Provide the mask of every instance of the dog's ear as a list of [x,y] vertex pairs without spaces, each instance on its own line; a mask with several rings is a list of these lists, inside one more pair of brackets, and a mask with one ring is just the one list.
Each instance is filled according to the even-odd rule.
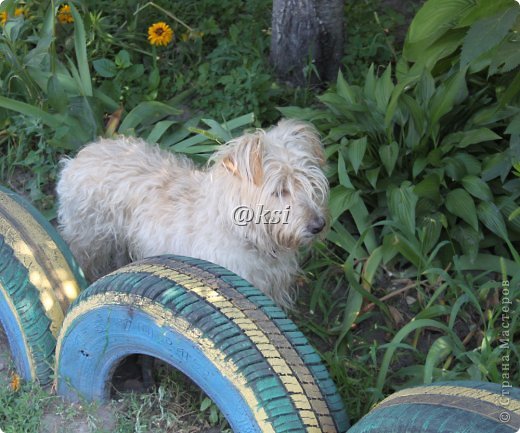
[[222,163],[227,170],[234,175],[247,179],[258,187],[263,183],[263,135],[256,133],[254,134],[247,134],[237,139],[232,145],[232,150],[223,156]]

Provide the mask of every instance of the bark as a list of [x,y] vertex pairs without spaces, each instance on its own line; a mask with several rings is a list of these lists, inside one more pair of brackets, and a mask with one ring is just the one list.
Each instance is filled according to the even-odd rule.
[[[290,82],[296,85],[304,85],[309,82],[316,83],[320,79],[328,81],[336,79],[343,52],[343,0],[274,0],[272,15],[271,61],[279,78]],[[319,75],[318,80],[314,73],[304,72],[311,63],[315,67]]]

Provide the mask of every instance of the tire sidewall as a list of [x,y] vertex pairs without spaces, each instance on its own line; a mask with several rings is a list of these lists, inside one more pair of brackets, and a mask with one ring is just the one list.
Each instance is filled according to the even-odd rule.
[[[81,319],[73,322],[63,337],[59,354],[58,371],[58,393],[72,400],[91,399],[105,399],[109,397],[111,377],[119,362],[126,357],[133,354],[143,354],[157,358],[179,370],[191,379],[216,403],[234,430],[244,433],[261,433],[248,403],[229,379],[225,376],[217,364],[202,349],[200,342],[191,340],[185,333],[165,324],[161,326],[156,319],[145,312],[121,305],[105,305],[81,314]],[[82,389],[82,395],[78,395],[76,389]],[[73,332],[74,338],[68,338]]]
[[0,287],[0,322],[6,334],[12,359],[19,375],[25,380],[29,381],[35,379],[34,367],[31,369],[31,361],[29,357],[29,349],[16,311],[13,311],[13,306],[5,296],[4,290]]

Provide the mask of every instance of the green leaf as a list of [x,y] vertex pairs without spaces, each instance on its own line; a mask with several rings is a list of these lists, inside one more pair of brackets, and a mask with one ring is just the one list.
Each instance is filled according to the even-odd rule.
[[390,126],[394,118],[397,108],[400,96],[407,90],[415,84],[421,77],[423,73],[424,69],[424,65],[420,64],[415,64],[409,71],[407,76],[403,78],[401,82],[400,82],[394,87],[391,98],[386,110],[385,117],[385,126],[388,127]]
[[47,91],[48,101],[51,107],[62,114],[66,111],[68,103],[68,98],[61,84],[56,75],[52,75],[49,79],[47,87]]
[[481,174],[481,164],[480,160],[471,154],[469,153],[459,152],[455,154],[453,159],[458,162],[462,164],[467,175],[472,175],[476,176]]
[[422,254],[426,254],[430,252],[437,244],[439,240],[442,228],[442,224],[438,215],[433,215],[431,216],[424,217],[421,223],[419,234],[419,238],[421,243],[421,250]]
[[10,17],[8,21],[3,25],[3,32],[12,43],[17,42],[25,22],[24,17]]
[[[208,141],[208,132],[214,138],[219,138],[214,135],[212,130],[208,131],[204,131],[204,133],[199,133],[200,129],[194,128],[194,124],[191,123],[185,127],[190,131],[195,131],[199,134],[180,141],[176,141],[170,138],[164,141],[164,146],[170,146],[173,151],[188,153],[192,147],[205,142]],[[254,122],[254,113],[249,113],[233,119],[222,124],[221,126],[227,130],[234,132]]]
[[481,177],[486,182],[500,176],[504,180],[507,175],[512,167],[511,162],[509,158],[505,152],[500,152],[490,155],[485,159],[482,169],[482,173]]
[[510,122],[505,131],[506,134],[520,134],[520,112],[519,114],[512,118]]
[[500,140],[502,137],[497,134],[488,128],[481,128],[473,130],[464,131],[462,135],[462,139],[457,146],[459,148],[465,148],[471,145],[483,142],[490,141]]
[[505,223],[503,216],[498,208],[494,203],[488,202],[481,202],[478,206],[478,216],[481,222],[492,232],[504,240],[509,241],[509,239]]
[[218,410],[216,406],[214,405],[212,405],[210,409],[209,421],[211,426],[216,425],[219,419]]
[[387,193],[388,205],[390,213],[394,221],[399,224],[400,228],[413,237],[415,236],[415,218],[416,206],[418,198],[414,192],[414,188],[409,181],[405,181],[399,188],[393,187]]
[[375,98],[378,109],[383,113],[385,112],[391,97],[394,88],[394,84],[392,82],[392,68],[390,64],[386,69],[382,76],[377,81],[375,87]]
[[378,270],[383,259],[383,246],[379,246],[373,250],[370,255],[367,259],[363,268],[362,276],[363,286],[369,288],[373,284],[374,278]]
[[314,119],[323,115],[324,111],[322,110],[312,108],[308,107],[303,108],[294,106],[289,106],[285,107],[275,107],[284,117],[310,121]]
[[410,61],[416,61],[423,54],[424,50],[433,44],[450,29],[454,27],[460,18],[469,12],[475,6],[475,2],[471,0],[428,0],[416,14],[408,30],[403,50],[404,57]]
[[366,136],[359,139],[354,140],[350,140],[347,149],[348,156],[349,160],[352,165],[355,172],[357,174],[360,166],[363,160],[367,146],[367,138]]
[[74,20],[74,46],[76,55],[77,65],[81,82],[83,94],[85,96],[93,96],[92,85],[86,47],[86,36],[82,18],[73,3],[69,4]]
[[520,65],[520,53],[518,41],[511,38],[505,38],[493,52],[489,69],[489,76],[491,76],[498,72],[502,74],[511,71],[515,68]]
[[356,290],[354,287],[361,289],[361,287],[358,281],[358,276],[351,264],[347,262],[344,267],[345,275],[350,286],[348,295],[343,313],[343,319],[341,325],[341,331],[336,341],[335,347],[336,351],[342,341],[351,329],[360,312],[363,301],[363,297],[360,290]]
[[443,159],[443,163],[445,170],[447,176],[452,180],[458,181],[467,174],[468,174],[464,164],[460,160],[453,157],[448,157]]
[[437,203],[440,199],[440,181],[439,177],[435,174],[426,175],[425,178],[414,187],[414,193],[419,197],[425,197]]
[[458,27],[465,27],[470,26],[474,23],[481,19],[489,17],[514,5],[513,0],[495,0],[491,1],[478,1],[475,8],[470,11],[462,18],[458,24]]
[[450,232],[451,237],[457,241],[460,245],[462,251],[469,257],[470,261],[474,261],[478,254],[480,241],[483,237],[480,233],[469,226],[463,224],[458,224],[453,227]]
[[362,238],[368,252],[368,253],[372,253],[376,249],[377,245],[376,237],[373,228],[371,227],[370,216],[366,206],[360,194],[357,194],[354,202],[349,209],[358,230]]
[[455,29],[453,30],[449,30],[432,45],[425,49],[418,60],[418,62],[430,71],[433,71],[443,59],[448,64],[458,57],[455,56],[449,57],[459,49],[464,37],[466,33],[466,29]]
[[338,95],[342,97],[342,98],[350,104],[354,104],[355,102],[355,94],[350,86],[345,79],[340,69],[338,73],[337,84],[337,89]]
[[416,178],[424,169],[427,166],[428,162],[427,158],[423,157],[417,157],[414,162],[413,165],[412,170],[412,174],[413,178]]
[[158,68],[154,68],[151,72],[148,79],[148,91],[152,91],[158,88],[160,83],[160,74]]
[[203,119],[205,118],[201,119],[206,125],[210,127],[211,133],[217,136],[218,137],[220,142],[223,143],[231,140],[233,137],[230,131],[227,130],[217,122],[215,120],[211,119]]
[[348,175],[348,174],[344,157],[342,152],[338,152],[338,177],[340,185],[341,185],[347,188],[354,188],[352,184]]
[[425,361],[424,370],[424,375],[423,380],[424,384],[431,384],[433,380],[433,371],[434,367],[448,356],[453,352],[453,347],[452,340],[446,336],[442,336],[434,341],[429,350]]
[[520,233],[520,208],[516,202],[510,197],[505,196],[497,197],[496,203],[502,213],[507,220],[505,223],[516,231]]
[[103,59],[98,59],[93,61],[93,66],[96,72],[102,77],[107,78],[111,78],[115,76],[117,72],[117,68],[114,62],[105,58],[101,58]]
[[476,176],[472,175],[468,175],[461,180],[465,190],[475,197],[485,201],[490,201],[493,199],[493,195],[487,183],[480,178]]
[[131,60],[130,59],[130,55],[128,51],[124,49],[119,51],[115,58],[115,64],[118,68],[125,69],[131,66],[132,64]]
[[344,250],[348,254],[355,258],[360,259],[365,258],[367,255],[366,251],[363,249],[358,240],[353,237],[344,227],[340,222],[337,221],[332,224],[331,229],[327,234],[326,238],[328,240]]
[[436,125],[443,116],[450,112],[455,105],[463,101],[467,97],[468,93],[465,77],[466,73],[466,69],[465,69],[458,72],[440,85],[430,102],[431,119],[430,122],[431,125]]
[[364,94],[367,99],[375,100],[375,93],[376,77],[374,71],[374,64],[371,64],[368,70],[365,78],[364,87]]
[[496,46],[508,33],[515,22],[517,17],[520,12],[520,8],[516,7],[511,7],[492,16],[481,20],[472,25],[464,40],[461,55],[461,68],[463,68],[482,54]]
[[466,221],[474,230],[478,231],[478,221],[474,202],[470,195],[464,189],[456,189],[447,193],[445,205],[448,211]]
[[426,262],[424,257],[421,251],[421,246],[416,239],[412,237],[409,240],[399,233],[394,233],[391,239],[391,244],[396,251],[400,254],[408,261],[416,267],[419,273],[421,272]]
[[[37,46],[31,50],[24,56],[23,60],[23,64],[27,67],[36,68],[42,72],[42,71],[48,67],[42,66],[53,61],[50,57],[50,48],[54,38],[50,35],[47,36],[39,37],[38,39]],[[49,72],[47,69],[45,72]]]
[[124,119],[119,129],[119,133],[123,134],[132,129],[134,129],[139,125],[147,124],[156,122],[169,115],[177,115],[182,112],[178,109],[170,106],[166,104],[155,101],[145,101],[136,106]]
[[425,106],[427,106],[430,100],[435,93],[436,86],[435,85],[435,81],[429,70],[425,70],[422,75],[420,80],[417,84],[415,88],[415,93],[419,102]]
[[60,118],[55,115],[50,114],[36,107],[26,103],[1,96],[0,97],[0,107],[10,110],[18,112],[27,116],[32,117],[36,119],[40,119],[43,123],[52,128],[57,129],[61,124]]
[[168,120],[164,121],[157,122],[154,126],[154,127],[146,139],[147,142],[152,143],[158,143],[160,139],[171,126],[178,123],[176,121]]
[[121,73],[122,75],[123,80],[128,81],[133,81],[143,76],[145,71],[144,66],[141,64],[137,64],[131,66],[125,70]]
[[410,140],[411,143],[408,147],[414,150],[421,144],[420,138],[424,135],[425,129],[427,122],[424,110],[423,109],[416,99],[404,93],[401,97],[401,101],[403,105],[402,110],[406,109],[412,117],[413,123],[408,126],[409,135],[415,131],[415,133]]
[[376,189],[377,182],[381,167],[376,167],[376,168],[368,170],[365,171],[365,175],[371,186],[375,189]]
[[478,254],[475,260],[471,260],[470,256],[464,255],[455,259],[454,268],[462,271],[471,270],[496,272],[496,273],[501,274],[503,270],[503,264],[505,264],[507,275],[516,278],[520,278],[520,262],[516,262],[502,257],[489,254]]
[[255,117],[253,112],[251,112],[235,118],[231,120],[224,122],[224,124],[229,131],[233,131],[239,128],[242,128],[248,125],[250,125],[255,121]]
[[394,141],[390,144],[381,146],[379,150],[381,160],[388,174],[391,175],[395,167],[399,154],[399,147],[398,143]]
[[200,411],[203,412],[207,410],[212,404],[213,403],[211,399],[209,397],[205,397],[201,403],[200,407]]
[[411,333],[422,328],[436,328],[450,335],[456,346],[461,350],[463,349],[459,339],[448,327],[441,322],[429,319],[418,319],[410,322],[399,330],[395,336],[389,344],[382,361],[376,381],[376,389],[382,391],[393,356],[400,343]]
[[330,190],[329,203],[329,207],[331,215],[331,219],[333,222],[347,210],[351,208],[354,203],[355,203],[359,196],[360,192],[353,189],[348,189],[342,185],[338,185]]

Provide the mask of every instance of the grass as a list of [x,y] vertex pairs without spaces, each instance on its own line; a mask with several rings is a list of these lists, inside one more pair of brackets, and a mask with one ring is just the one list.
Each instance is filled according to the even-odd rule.
[[[345,314],[352,306],[352,287],[340,276],[344,270],[328,261],[316,270],[320,262],[314,257],[307,268],[310,275],[316,275],[316,282],[298,310],[310,313],[294,316],[296,323],[322,353],[330,372],[342,395],[352,419],[356,420],[368,412],[373,404],[393,392],[408,387],[440,381],[463,380],[491,381],[497,383],[507,382],[517,386],[520,382],[520,372],[515,361],[520,353],[513,340],[520,330],[519,315],[503,313],[510,307],[509,301],[520,298],[520,287],[509,288],[510,278],[487,272],[475,273],[457,272],[453,275],[440,269],[430,268],[423,271],[431,280],[410,277],[405,270],[397,272],[381,267],[372,283],[359,312],[352,324],[345,328]],[[498,341],[508,343],[501,347]]]
[[107,404],[101,406],[97,403],[71,404],[54,395],[34,384],[26,384],[18,391],[14,392],[8,387],[0,388],[0,425],[5,433],[69,433],[75,431],[98,433],[165,432],[174,433],[195,433],[209,430],[214,425],[219,432],[226,432],[226,422],[213,419],[215,413],[219,416],[214,405],[202,412],[200,408],[200,391],[177,378],[160,386],[153,393],[132,393],[122,394]]
[[77,432],[104,433],[195,433],[213,430],[224,433],[231,433],[228,424],[212,401],[190,380],[181,373],[165,365],[155,368],[156,386],[152,392],[114,391],[111,401],[105,404],[94,402],[68,403],[48,389],[43,389],[35,383],[25,383],[16,391],[7,383],[3,383],[4,376],[8,377],[14,373],[13,365],[9,364],[7,370],[11,373],[0,375],[0,426],[5,433],[64,433]]

